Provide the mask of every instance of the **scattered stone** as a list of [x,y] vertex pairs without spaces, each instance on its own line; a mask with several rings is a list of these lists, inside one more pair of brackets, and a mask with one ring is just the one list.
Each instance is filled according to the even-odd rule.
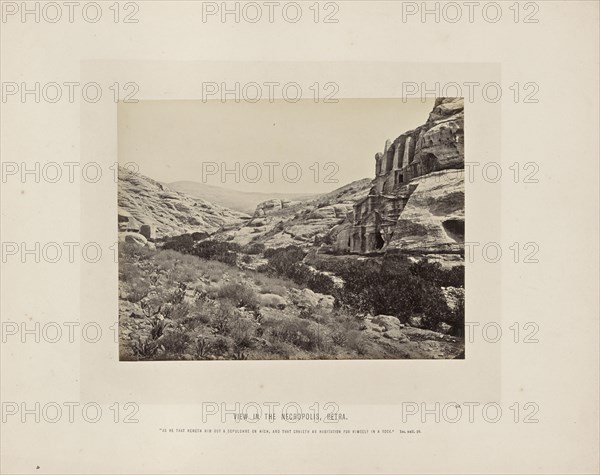
[[119,234],[119,240],[128,243],[132,243],[137,244],[144,247],[147,243],[147,239],[142,235],[138,233],[132,232],[124,232]]
[[144,236],[147,240],[150,240],[155,238],[155,232],[154,227],[148,224],[142,224],[140,228],[139,233]]

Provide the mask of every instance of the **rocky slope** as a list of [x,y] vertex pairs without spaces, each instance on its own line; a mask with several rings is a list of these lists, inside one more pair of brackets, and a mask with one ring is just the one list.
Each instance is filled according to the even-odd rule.
[[130,239],[139,238],[130,233],[141,233],[147,238],[171,236],[195,232],[203,232],[212,233],[224,226],[238,225],[251,217],[246,214],[215,205],[205,200],[188,196],[168,189],[163,185],[143,175],[119,167],[118,197],[118,212],[119,230],[123,233],[129,232]]
[[268,200],[258,205],[251,220],[244,224],[232,227],[220,234],[219,238],[243,245],[251,243],[261,243],[268,247],[281,247],[289,245],[298,245],[304,247],[309,247],[322,241],[332,228],[344,221],[356,201],[366,196],[371,186],[371,180],[363,179],[351,183],[328,193],[306,201],[292,201],[277,199]]
[[246,272],[235,267],[163,250],[147,250],[140,252],[132,248],[123,248],[121,255],[119,290],[119,326],[120,360],[131,360],[336,359],[441,359],[461,358],[465,339],[401,323],[398,318],[388,315],[354,315],[335,308],[333,296],[318,293],[285,280],[253,272]]

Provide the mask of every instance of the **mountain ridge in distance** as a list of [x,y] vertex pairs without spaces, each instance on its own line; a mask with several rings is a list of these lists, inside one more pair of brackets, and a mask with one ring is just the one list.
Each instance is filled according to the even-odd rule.
[[249,192],[239,191],[227,188],[191,181],[184,180],[170,183],[161,183],[171,190],[178,192],[183,193],[192,197],[201,198],[211,203],[251,215],[255,212],[257,205],[265,201],[273,199],[280,199],[292,201],[303,201],[316,198],[322,194],[316,193],[283,193]]

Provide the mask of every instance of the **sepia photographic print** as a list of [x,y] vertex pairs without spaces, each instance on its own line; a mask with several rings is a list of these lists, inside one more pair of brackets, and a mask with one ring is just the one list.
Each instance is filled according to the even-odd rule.
[[122,0],[100,1],[0,0],[0,475],[188,475],[600,474],[599,376],[600,152],[600,1],[440,1],[324,0],[298,1]]
[[464,359],[465,285],[464,246],[465,223],[464,152],[464,98],[441,97],[424,101],[393,99],[346,99],[318,105],[307,99],[294,104],[281,100],[242,104],[219,101],[142,101],[118,106],[119,161],[118,192],[119,271],[119,353],[121,361],[179,360],[404,359]]

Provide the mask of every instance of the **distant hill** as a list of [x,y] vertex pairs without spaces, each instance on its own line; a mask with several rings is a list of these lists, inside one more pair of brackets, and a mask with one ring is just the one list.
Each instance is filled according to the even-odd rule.
[[202,232],[213,233],[223,226],[229,226],[242,223],[251,217],[246,214],[231,210],[202,199],[171,190],[158,182],[138,173],[133,173],[119,166],[118,196],[119,218],[119,226],[121,231],[138,231],[142,224],[153,226],[157,237],[172,236],[194,232]]
[[255,211],[258,204],[267,200],[276,199],[291,201],[302,201],[312,199],[318,196],[317,194],[297,193],[271,193],[249,192],[236,191],[226,188],[190,181],[180,181],[166,184],[164,185],[170,189],[194,197],[203,199],[211,203],[244,213],[252,215]]

